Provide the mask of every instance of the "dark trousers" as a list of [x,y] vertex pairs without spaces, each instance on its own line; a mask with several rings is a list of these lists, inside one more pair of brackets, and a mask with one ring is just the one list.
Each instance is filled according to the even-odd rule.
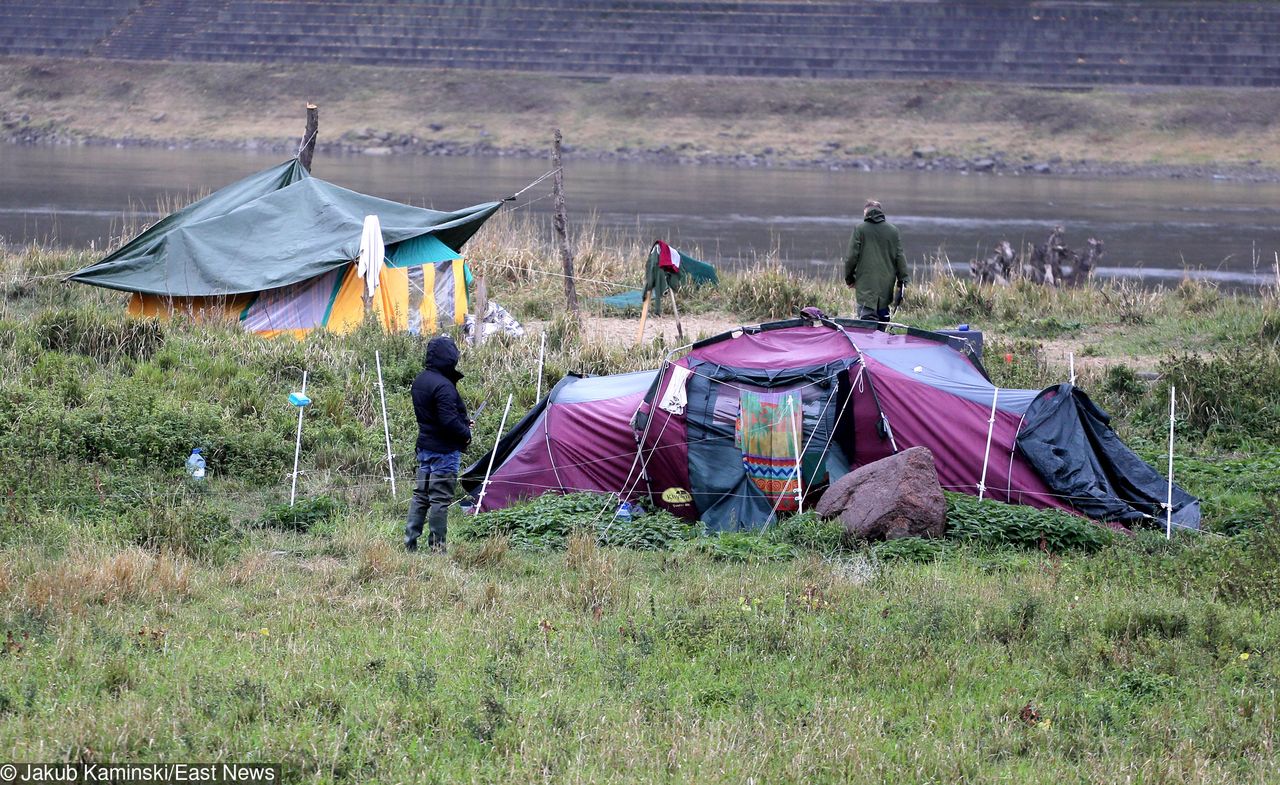
[[427,466],[419,466],[409,509],[405,533],[405,546],[407,550],[416,550],[418,538],[422,535],[424,520],[428,525],[428,546],[434,549],[443,549],[446,541],[448,509],[452,502],[457,481],[457,474],[431,474]]
[[879,322],[883,324],[888,322],[890,318],[890,308],[885,308],[875,309],[864,305],[858,304],[858,320]]

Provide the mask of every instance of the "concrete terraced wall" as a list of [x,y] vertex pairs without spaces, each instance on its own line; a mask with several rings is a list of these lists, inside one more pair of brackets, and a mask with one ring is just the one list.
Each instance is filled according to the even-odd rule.
[[751,0],[461,0],[0,0],[0,53],[194,61],[342,61],[356,64],[514,70],[589,75],[638,73],[821,78],[947,78],[1065,85],[1117,84],[1247,86],[1280,86],[1280,3],[1044,2],[960,2],[817,0],[770,2]]

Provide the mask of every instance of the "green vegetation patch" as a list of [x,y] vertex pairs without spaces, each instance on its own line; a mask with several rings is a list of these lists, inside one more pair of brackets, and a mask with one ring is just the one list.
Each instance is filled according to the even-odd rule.
[[648,550],[665,549],[696,536],[697,529],[663,510],[647,511],[628,520],[615,517],[618,501],[616,497],[589,493],[560,494],[546,493],[530,501],[477,515],[462,527],[463,535],[469,539],[481,539],[500,535],[509,537],[512,546],[522,550],[545,551],[564,547],[570,535],[577,531],[593,532],[599,545]]
[[995,547],[1008,546],[1039,549],[1054,553],[1073,551],[1096,552],[1114,541],[1114,533],[1109,529],[1092,521],[1060,510],[1040,509],[988,500],[980,501],[975,497],[959,493],[945,492],[947,503],[948,537],[957,541]]

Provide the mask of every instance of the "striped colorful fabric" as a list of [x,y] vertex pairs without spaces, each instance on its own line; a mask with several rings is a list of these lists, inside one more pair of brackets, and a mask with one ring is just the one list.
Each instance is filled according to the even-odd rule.
[[803,442],[802,425],[802,401],[798,391],[772,393],[743,390],[739,394],[739,416],[736,423],[736,445],[741,450],[744,467],[747,475],[761,492],[782,511],[794,511],[798,506],[797,493],[797,446]]

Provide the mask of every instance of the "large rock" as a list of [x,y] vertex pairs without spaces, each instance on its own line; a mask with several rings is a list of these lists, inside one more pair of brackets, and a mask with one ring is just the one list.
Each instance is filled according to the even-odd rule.
[[912,447],[902,452],[856,469],[832,483],[816,505],[816,512],[824,518],[839,518],[850,535],[868,539],[893,539],[911,536],[941,538],[946,531],[946,502],[940,485],[931,451],[923,447]]

